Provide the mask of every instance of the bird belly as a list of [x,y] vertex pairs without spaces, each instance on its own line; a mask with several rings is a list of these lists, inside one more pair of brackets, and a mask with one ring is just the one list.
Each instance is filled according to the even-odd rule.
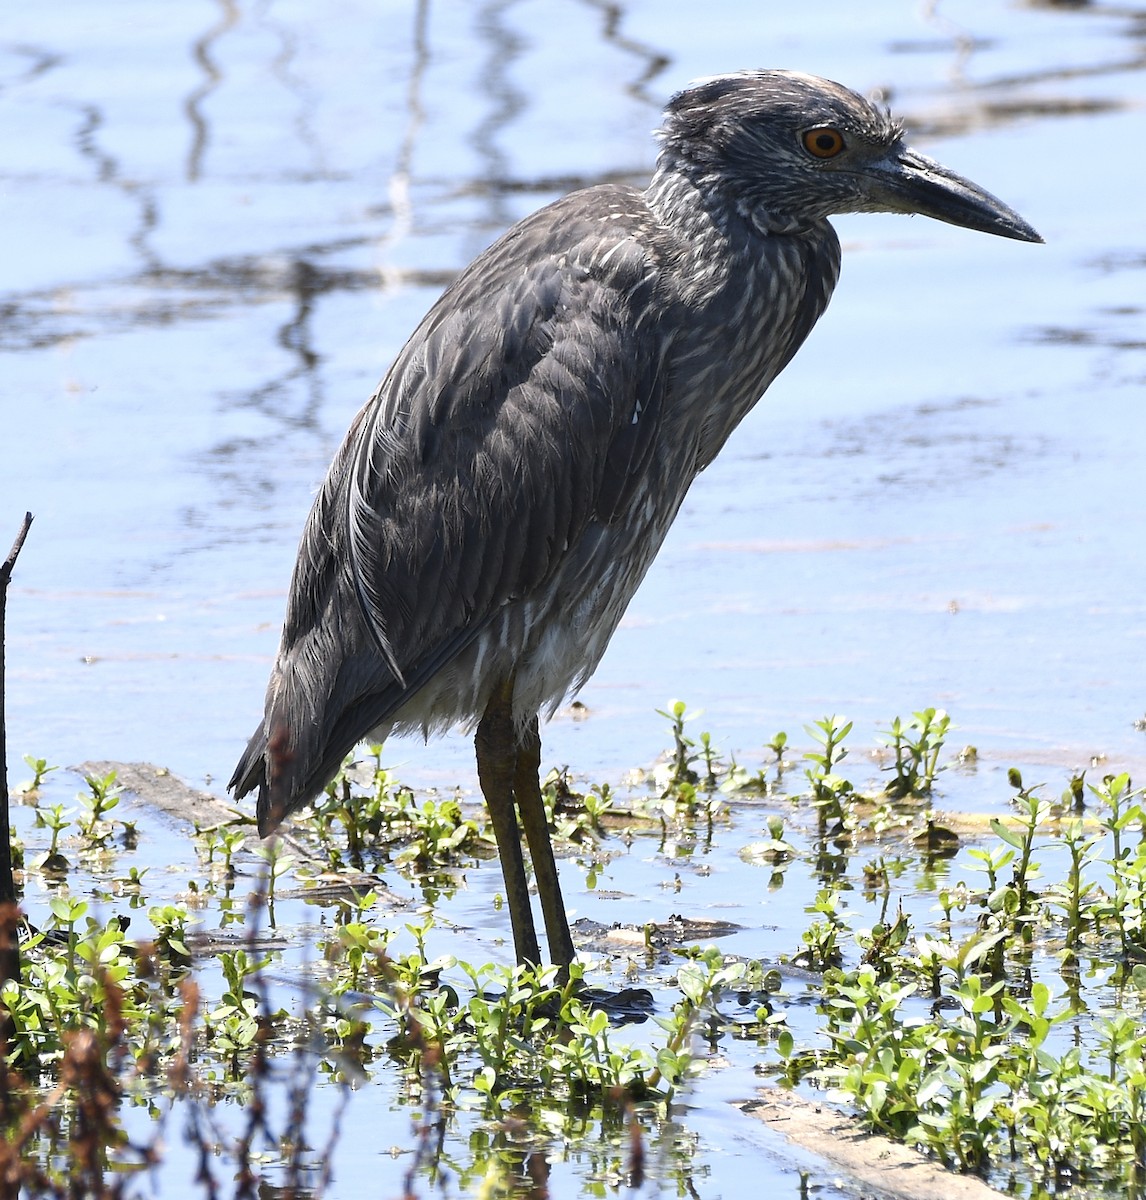
[[522,728],[537,714],[551,716],[563,699],[579,690],[598,664],[630,602],[662,542],[679,503],[668,513],[652,513],[646,504],[635,519],[619,525],[592,524],[548,581],[525,597],[508,602],[464,650],[401,706],[378,735],[391,731],[429,735],[459,725],[472,729],[483,712],[491,695],[504,679],[514,678],[514,717]]

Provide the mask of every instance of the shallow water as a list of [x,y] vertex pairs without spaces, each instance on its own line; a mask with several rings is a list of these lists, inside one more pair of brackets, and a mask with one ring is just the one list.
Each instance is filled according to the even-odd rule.
[[[314,490],[348,422],[443,283],[512,221],[569,188],[603,178],[646,179],[660,103],[688,78],[746,65],[791,66],[888,92],[919,146],[1005,198],[1045,235],[1039,248],[894,216],[840,218],[845,273],[828,313],[797,358],[698,483],[601,666],[582,694],[589,720],[556,719],[545,734],[547,760],[603,780],[650,761],[665,742],[656,709],[678,694],[700,709],[726,750],[751,763],[771,736],[836,711],[853,717],[863,745],[894,715],[943,705],[982,758],[961,799],[999,804],[1006,765],[1028,767],[1058,789],[1078,766],[1143,768],[1141,657],[1146,646],[1146,436],[1141,135],[1146,13],[1096,4],[823,4],[808,6],[565,3],[304,4],[186,1],[179,5],[59,3],[9,8],[0,27],[0,229],[0,544],[29,508],[37,516],[8,598],[9,755],[159,761],[195,785],[226,778],[259,713],[299,531]],[[470,743],[457,737],[390,747],[389,762],[412,783],[473,787]]]

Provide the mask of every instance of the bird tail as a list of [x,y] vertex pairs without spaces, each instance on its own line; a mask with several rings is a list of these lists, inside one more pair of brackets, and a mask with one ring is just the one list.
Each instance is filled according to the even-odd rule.
[[325,739],[316,705],[326,690],[322,682],[304,668],[309,656],[299,654],[297,646],[289,651],[281,649],[273,670],[267,692],[264,719],[249,740],[228,785],[238,799],[257,789],[257,814],[259,834],[264,837],[274,832],[288,815],[314,797],[328,780],[319,773],[326,766]]
[[250,739],[227,785],[227,790],[234,792],[236,800],[243,798],[257,787],[261,788],[265,783],[265,762],[266,738],[264,728],[261,724]]
[[287,751],[285,730],[280,729],[275,737],[268,737],[265,723],[255,731],[241,757],[228,784],[228,790],[233,791],[237,800],[258,789],[256,809],[260,837],[266,837],[275,831],[293,808],[300,807],[305,800],[301,799],[292,804],[283,797],[284,788],[272,786],[272,781],[282,776],[281,766],[276,769],[276,757],[281,759]]
[[264,838],[276,831],[288,815],[315,798],[338,769],[342,756],[337,756],[332,766],[325,758],[317,769],[297,770],[299,755],[286,726],[281,723],[272,726],[269,734],[265,722],[252,736],[228,784],[238,800],[257,789],[256,811],[259,834]]
[[289,722],[282,718],[279,697],[269,699],[265,720],[249,740],[228,785],[238,799],[257,789],[256,809],[259,834],[264,838],[275,832],[290,813],[302,807],[316,796],[338,769],[343,755],[330,753],[331,747],[318,745],[321,740],[313,713]]
[[228,785],[238,799],[257,789],[257,816],[260,836],[267,837],[291,814],[318,796],[362,737],[379,727],[394,708],[396,690],[388,673],[377,674],[377,665],[371,656],[345,656],[338,646],[325,643],[318,647],[306,644],[279,655],[268,690],[265,719],[249,740]]

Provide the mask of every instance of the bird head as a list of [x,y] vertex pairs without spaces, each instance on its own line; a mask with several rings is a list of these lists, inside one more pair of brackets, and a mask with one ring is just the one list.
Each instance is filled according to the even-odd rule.
[[684,172],[713,203],[729,204],[759,228],[776,233],[795,232],[833,214],[856,212],[916,213],[975,230],[1024,241],[1041,242],[1039,234],[1015,212],[985,190],[904,144],[902,126],[885,110],[839,84],[805,74],[760,69],[713,77],[695,82],[670,99],[662,128],[660,169]]

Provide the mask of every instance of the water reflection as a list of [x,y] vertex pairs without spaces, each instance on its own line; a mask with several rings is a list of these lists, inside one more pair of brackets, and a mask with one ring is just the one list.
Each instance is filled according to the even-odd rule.
[[601,32],[604,41],[617,47],[620,51],[636,60],[639,68],[637,76],[624,84],[625,91],[634,98],[656,108],[660,106],[661,98],[650,94],[648,87],[672,64],[672,58],[665,48],[661,48],[628,35],[622,31],[625,23],[625,7],[610,0],[582,0],[587,6],[600,11],[603,21]]
[[192,129],[192,137],[187,160],[186,177],[193,184],[201,178],[204,157],[209,143],[209,127],[202,110],[203,103],[222,82],[223,74],[214,61],[213,52],[215,43],[238,24],[241,12],[235,0],[218,0],[221,15],[217,22],[192,43],[191,52],[204,77],[203,82],[190,93],[185,102],[185,112]]
[[[378,254],[382,287],[394,289],[418,281],[405,276],[394,267],[389,251],[413,233],[415,225],[415,208],[412,195],[412,166],[417,139],[426,116],[422,96],[424,81],[430,58],[428,34],[429,0],[417,0],[414,15],[414,32],[410,72],[406,95],[407,119],[387,188],[390,205],[391,226],[378,241]],[[424,278],[420,280],[423,286],[434,287],[435,280]],[[450,273],[446,273],[445,280],[437,279],[441,287],[447,287]]]
[[526,94],[512,83],[514,65],[527,48],[524,38],[512,30],[505,20],[506,13],[515,6],[515,0],[498,0],[482,6],[475,26],[485,45],[485,58],[479,74],[479,92],[487,102],[487,111],[470,136],[480,167],[475,180],[478,194],[486,198],[488,206],[484,219],[473,231],[480,237],[474,248],[474,254],[495,234],[505,230],[515,220],[512,211],[506,206],[503,182],[510,176],[508,155],[499,148],[498,137],[520,116],[527,104]]

